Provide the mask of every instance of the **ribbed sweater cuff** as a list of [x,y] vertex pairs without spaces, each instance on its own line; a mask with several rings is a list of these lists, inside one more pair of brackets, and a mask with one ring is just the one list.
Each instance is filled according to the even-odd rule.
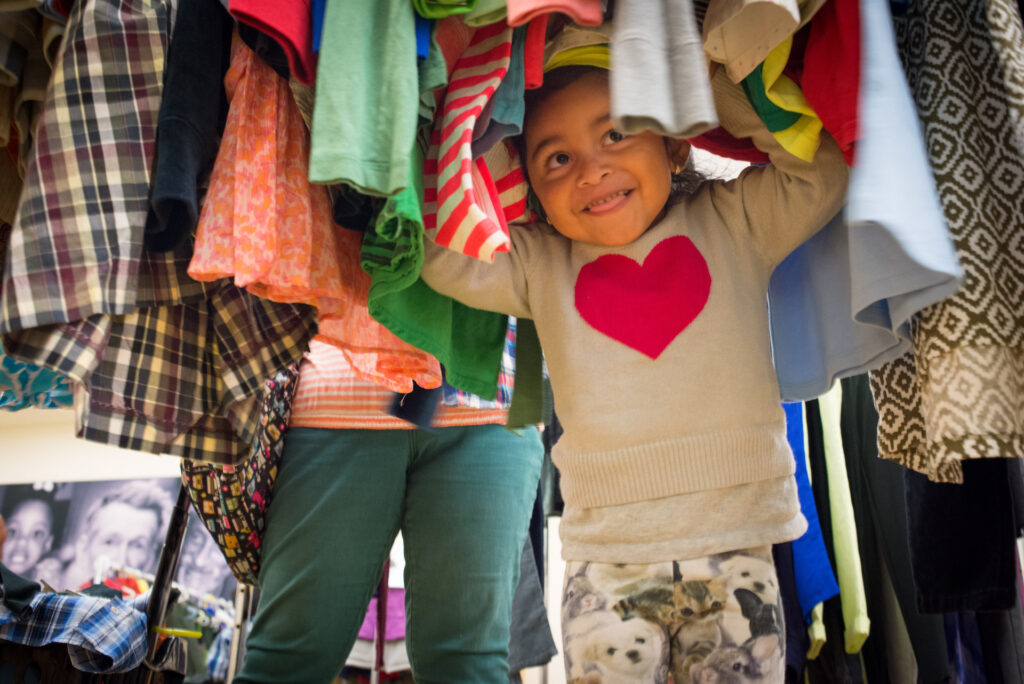
[[684,436],[658,442],[625,447],[612,450],[574,453],[554,447],[553,459],[560,472],[562,495],[567,504],[587,508],[651,500],[689,492],[715,489],[791,475],[795,470],[795,463],[785,436],[785,426],[772,424],[728,431]]

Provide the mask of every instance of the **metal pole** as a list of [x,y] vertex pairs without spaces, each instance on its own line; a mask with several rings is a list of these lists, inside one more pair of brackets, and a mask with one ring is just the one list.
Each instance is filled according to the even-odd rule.
[[234,599],[235,603],[235,615],[230,647],[228,666],[225,681],[230,684],[236,674],[239,664],[238,660],[245,634],[246,627],[249,615],[251,588],[248,584],[239,583],[236,588]]
[[158,640],[152,629],[162,625],[165,618],[173,581],[177,569],[183,541],[187,529],[189,498],[185,487],[182,483],[179,487],[177,500],[172,511],[163,546],[161,550],[152,588],[146,611],[147,627],[150,631],[145,662],[152,663],[157,650]]

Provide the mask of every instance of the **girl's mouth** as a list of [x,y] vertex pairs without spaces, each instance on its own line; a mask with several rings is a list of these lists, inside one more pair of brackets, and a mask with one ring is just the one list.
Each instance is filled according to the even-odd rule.
[[597,200],[590,202],[584,207],[583,212],[591,214],[604,214],[609,213],[618,209],[627,202],[629,197],[633,191],[632,189],[624,189],[616,192]]

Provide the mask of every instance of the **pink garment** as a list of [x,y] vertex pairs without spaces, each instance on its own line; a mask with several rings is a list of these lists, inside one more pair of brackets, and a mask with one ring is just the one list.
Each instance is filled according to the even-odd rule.
[[[401,588],[388,588],[388,594],[385,621],[385,641],[392,641],[404,639],[405,635],[406,616],[404,599],[405,591]],[[377,607],[378,601],[376,597],[370,600],[366,615],[358,634],[359,639],[373,640],[375,635],[377,620]]]
[[515,27],[529,22],[538,16],[555,12],[563,13],[571,17],[574,22],[582,26],[596,26],[601,24],[603,20],[603,14],[600,0],[507,0],[507,21],[509,25]]
[[312,86],[315,80],[316,56],[312,49],[312,9],[309,0],[294,0],[287,2],[267,2],[259,0],[229,0],[229,11],[235,19],[258,29],[275,39],[280,45],[287,56],[290,71],[300,82]]

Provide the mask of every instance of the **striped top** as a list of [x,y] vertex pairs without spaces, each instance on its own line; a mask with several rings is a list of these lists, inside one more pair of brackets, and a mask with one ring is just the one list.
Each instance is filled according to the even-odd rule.
[[[429,232],[437,230],[435,242],[483,261],[491,262],[496,252],[508,251],[510,245],[506,211],[502,205],[503,196],[516,182],[512,179],[494,178],[484,158],[472,159],[472,137],[475,124],[486,104],[494,94],[508,70],[510,62],[512,31],[503,21],[477,29],[466,49],[454,65],[442,110],[438,116],[424,168],[424,227]],[[525,202],[517,209],[520,214],[525,208]]]
[[[346,359],[344,352],[330,344],[313,339],[300,368],[300,380],[292,408],[290,427],[303,427],[349,429],[415,429],[413,425],[388,413],[394,395],[385,388],[360,378]],[[507,408],[477,409],[443,405],[438,407],[433,422],[433,427],[451,427],[484,424],[505,424],[507,420]]]

